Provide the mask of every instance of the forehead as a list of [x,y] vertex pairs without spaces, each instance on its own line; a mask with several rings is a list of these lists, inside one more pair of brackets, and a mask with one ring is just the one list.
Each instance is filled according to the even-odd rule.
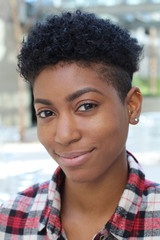
[[112,86],[113,85],[108,85],[107,81],[103,79],[103,78],[97,69],[99,69],[96,64],[87,66],[82,65],[82,66],[76,63],[73,63],[67,64],[60,63],[54,66],[50,66],[41,71],[41,72],[36,79],[33,90],[34,95],[38,96],[57,95],[57,93],[61,95],[63,94],[66,95],[74,92],[79,91],[84,88],[94,88],[103,93],[101,94],[106,94],[108,88],[115,90]]
[[77,86],[81,86],[88,84],[95,85],[93,84],[100,85],[105,82],[105,84],[107,83],[102,76],[100,68],[97,64],[89,64],[87,65],[83,63],[76,63],[78,62],[68,63],[61,62],[53,66],[48,66],[40,72],[40,73],[36,78],[34,84],[33,89],[38,88],[43,86],[46,89],[51,81],[54,86],[54,90],[55,89],[61,85],[63,88],[65,83],[65,85],[66,89],[68,85],[73,87],[73,85],[77,84]]
[[94,69],[90,68],[77,66],[76,64],[68,64],[63,66],[58,65],[55,67],[50,67],[43,70],[36,79],[33,91],[34,100],[34,104],[40,104],[53,106],[59,109],[66,109],[79,101],[89,101],[106,102],[108,106],[115,106],[115,108],[122,107],[122,103],[120,99],[119,95],[116,89],[110,84],[109,84],[100,77]]
[[[37,82],[42,76],[43,75],[47,75],[48,73],[48,77],[51,73],[53,73],[60,78],[64,73],[65,71],[66,76],[69,72],[73,77],[73,75],[76,71],[80,73],[76,76],[78,77],[79,74],[87,76],[90,72],[90,76],[92,73],[92,77],[94,75],[100,80],[104,80],[109,84],[110,84],[110,80],[112,77],[113,80],[113,76],[111,77],[112,73],[112,72],[115,67],[106,65],[101,63],[84,62],[80,61],[75,61],[65,62],[61,61],[55,65],[48,66],[44,68],[36,78],[35,78],[33,86],[34,88],[35,82]],[[77,82],[78,81],[77,77],[76,79],[75,77],[75,82],[77,78]]]

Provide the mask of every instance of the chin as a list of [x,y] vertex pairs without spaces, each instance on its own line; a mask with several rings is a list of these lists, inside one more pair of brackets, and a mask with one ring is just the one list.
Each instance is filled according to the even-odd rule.
[[75,170],[74,172],[74,170],[70,172],[68,171],[64,171],[67,179],[70,181],[73,181],[71,182],[82,184],[95,182],[95,180],[96,180],[94,175],[92,174],[91,176],[90,171],[86,171],[83,169],[79,170]]

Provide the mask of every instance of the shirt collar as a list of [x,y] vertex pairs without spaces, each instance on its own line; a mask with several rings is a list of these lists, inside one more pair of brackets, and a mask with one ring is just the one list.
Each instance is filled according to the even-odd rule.
[[51,234],[56,233],[56,236],[59,236],[63,231],[61,224],[60,218],[61,200],[61,191],[65,177],[64,173],[63,172],[59,166],[54,173],[48,187],[48,197],[46,203],[46,205],[42,213],[39,224],[38,228],[39,232],[43,230],[46,228],[48,232],[48,234],[54,236]]
[[[142,195],[144,187],[144,182],[145,176],[142,169],[138,163],[134,156],[127,152],[128,165],[129,171],[129,176],[128,181],[125,188],[115,212],[103,230],[103,235],[106,231],[107,235],[109,232],[118,239],[122,239],[121,236],[125,233],[127,239],[129,237],[132,230],[135,218],[138,210],[139,210],[142,199]],[[42,213],[39,225],[39,231],[41,231],[45,228],[47,228],[48,234],[54,236],[51,234],[56,233],[57,237],[61,235],[65,236],[61,223],[60,219],[61,199],[61,195],[60,195],[64,180],[65,176],[63,172],[59,166],[53,175],[49,185],[48,194],[48,199],[45,207]]]
[[141,167],[138,163],[134,156],[128,152],[127,152],[129,175],[128,181],[125,188],[115,212],[110,220],[106,225],[106,229],[107,231],[112,233],[117,239],[123,239],[120,237],[125,235],[126,239],[128,239],[133,228],[134,222],[141,205],[143,192],[144,188],[145,176]]

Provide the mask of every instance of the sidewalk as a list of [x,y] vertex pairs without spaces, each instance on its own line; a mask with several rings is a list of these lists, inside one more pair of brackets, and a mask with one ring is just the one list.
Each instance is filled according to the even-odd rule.
[[57,166],[56,162],[50,157],[44,148],[40,143],[36,142],[31,142],[29,143],[6,143],[1,146],[0,159],[0,202],[8,200],[11,195],[23,190],[32,185],[38,183],[46,181],[50,179],[53,173]]

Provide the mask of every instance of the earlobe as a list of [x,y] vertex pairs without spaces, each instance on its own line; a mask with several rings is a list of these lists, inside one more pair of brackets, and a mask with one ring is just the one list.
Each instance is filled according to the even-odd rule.
[[130,91],[128,92],[127,96],[126,100],[127,98],[127,102],[129,117],[129,123],[133,124],[134,125],[138,123],[139,121],[139,117],[141,112],[142,102],[142,95],[139,88],[137,87],[132,87]]

